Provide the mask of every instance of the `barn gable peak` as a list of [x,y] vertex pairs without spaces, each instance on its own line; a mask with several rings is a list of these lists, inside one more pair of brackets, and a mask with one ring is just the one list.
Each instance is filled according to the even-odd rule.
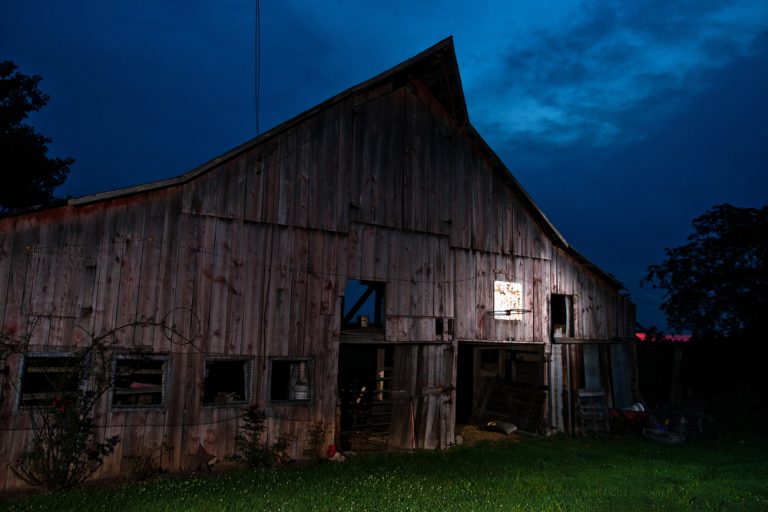
[[206,172],[212,168],[270,139],[332,105],[380,86],[388,82],[393,83],[393,89],[409,82],[415,83],[424,88],[455,118],[459,126],[469,125],[467,109],[460,78],[452,37],[448,37],[429,48],[374,77],[367,80],[340,93],[252,139],[201,165],[177,177],[145,184],[69,199],[68,204],[74,205],[90,203],[121,196],[182,184]]

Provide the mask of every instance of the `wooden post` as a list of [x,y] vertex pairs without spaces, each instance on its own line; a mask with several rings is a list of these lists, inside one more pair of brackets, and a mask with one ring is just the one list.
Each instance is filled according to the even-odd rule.
[[671,379],[670,386],[670,403],[673,407],[679,405],[682,401],[682,377],[681,375],[683,354],[681,345],[676,344],[674,347]]

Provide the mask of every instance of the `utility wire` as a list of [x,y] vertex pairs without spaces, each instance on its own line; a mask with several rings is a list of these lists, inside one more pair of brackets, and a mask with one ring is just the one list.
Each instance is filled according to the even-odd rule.
[[[311,267],[309,263],[305,269],[299,261],[299,267],[294,266],[291,262],[267,263],[265,258],[260,259],[248,257],[233,257],[232,251],[214,248],[210,249],[186,245],[181,249],[191,251],[196,255],[208,257],[212,260],[224,258],[233,260],[238,268],[247,265],[256,270],[266,270],[288,274],[311,275],[317,277],[333,277],[344,278],[349,277],[349,273],[326,271]],[[57,251],[55,246],[28,247],[20,252],[13,252],[5,257],[33,255],[85,260],[94,259],[93,252],[74,253],[66,252],[66,248]],[[413,277],[388,277],[386,281],[416,284],[443,284],[447,285],[475,281],[484,276],[475,270],[471,276],[460,278],[432,279],[417,279]],[[101,248],[111,246],[117,246],[125,242],[102,242],[91,244],[83,244],[77,247]],[[528,260],[551,261],[550,258],[520,255],[513,255],[514,260]],[[130,241],[135,244],[153,243],[158,240],[134,238]],[[447,274],[452,265],[449,261],[444,264]],[[484,275],[490,275],[494,273],[491,269]],[[210,266],[220,266],[211,261]],[[232,264],[222,266],[229,268]]]

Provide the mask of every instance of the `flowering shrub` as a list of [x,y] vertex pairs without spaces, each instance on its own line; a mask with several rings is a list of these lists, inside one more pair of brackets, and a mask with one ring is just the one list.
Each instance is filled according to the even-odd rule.
[[95,401],[95,393],[91,391],[70,392],[55,398],[47,406],[38,406],[30,412],[33,428],[33,439],[11,467],[12,472],[19,478],[32,485],[43,486],[49,490],[57,490],[76,486],[94,473],[103,463],[105,458],[112,454],[119,441],[119,436],[113,436],[102,441],[95,440],[95,420],[91,414]]
[[[57,371],[47,375],[46,394],[53,392],[54,398],[47,404],[44,399],[33,399],[21,406],[27,412],[31,425],[32,439],[10,467],[15,476],[31,485],[42,486],[49,490],[58,490],[77,486],[96,472],[113,452],[120,441],[119,435],[100,440],[97,435],[96,410],[102,396],[113,386],[112,363],[115,336],[120,330],[138,327],[160,327],[159,331],[170,343],[186,345],[200,351],[194,342],[200,331],[200,322],[192,312],[191,317],[198,324],[188,335],[179,331],[171,320],[176,308],[158,320],[147,318],[121,325],[100,335],[81,328],[90,339],[90,344],[61,359],[67,363],[56,367]],[[21,334],[0,331],[0,367],[12,353],[29,357],[31,338],[40,317],[30,318],[26,332]],[[141,464],[154,469],[154,459],[150,452],[149,459],[144,458]],[[170,448],[163,444],[159,450]]]
[[[53,399],[48,403],[33,402],[24,408],[31,422],[32,438],[18,457],[9,467],[15,476],[31,485],[45,487],[49,492],[77,486],[96,472],[120,441],[119,436],[113,436],[102,440],[98,439],[95,412],[99,400],[112,385],[111,364],[111,348],[103,342],[104,338],[93,336],[90,344],[75,351],[72,355],[62,359],[63,364],[57,367],[58,372],[48,375],[50,388],[55,394]],[[20,354],[28,354],[27,345],[23,344],[16,349]]]

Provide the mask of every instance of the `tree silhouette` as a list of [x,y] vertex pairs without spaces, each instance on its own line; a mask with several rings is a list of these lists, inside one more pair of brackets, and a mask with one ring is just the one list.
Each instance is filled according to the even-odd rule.
[[51,139],[37,132],[25,122],[29,113],[37,111],[47,104],[49,97],[41,92],[37,86],[42,77],[35,75],[29,76],[17,71],[17,67],[12,61],[0,61],[0,212],[48,203],[54,199],[53,190],[66,180],[70,165],[75,161],[70,158],[49,158],[47,145]]
[[714,206],[693,221],[694,233],[688,237],[688,244],[672,249],[665,249],[666,261],[649,267],[645,282],[666,290],[662,307],[670,327],[682,331],[689,331],[697,338],[743,337],[750,338],[757,335],[768,305],[768,205],[758,208],[740,208],[727,204]]

